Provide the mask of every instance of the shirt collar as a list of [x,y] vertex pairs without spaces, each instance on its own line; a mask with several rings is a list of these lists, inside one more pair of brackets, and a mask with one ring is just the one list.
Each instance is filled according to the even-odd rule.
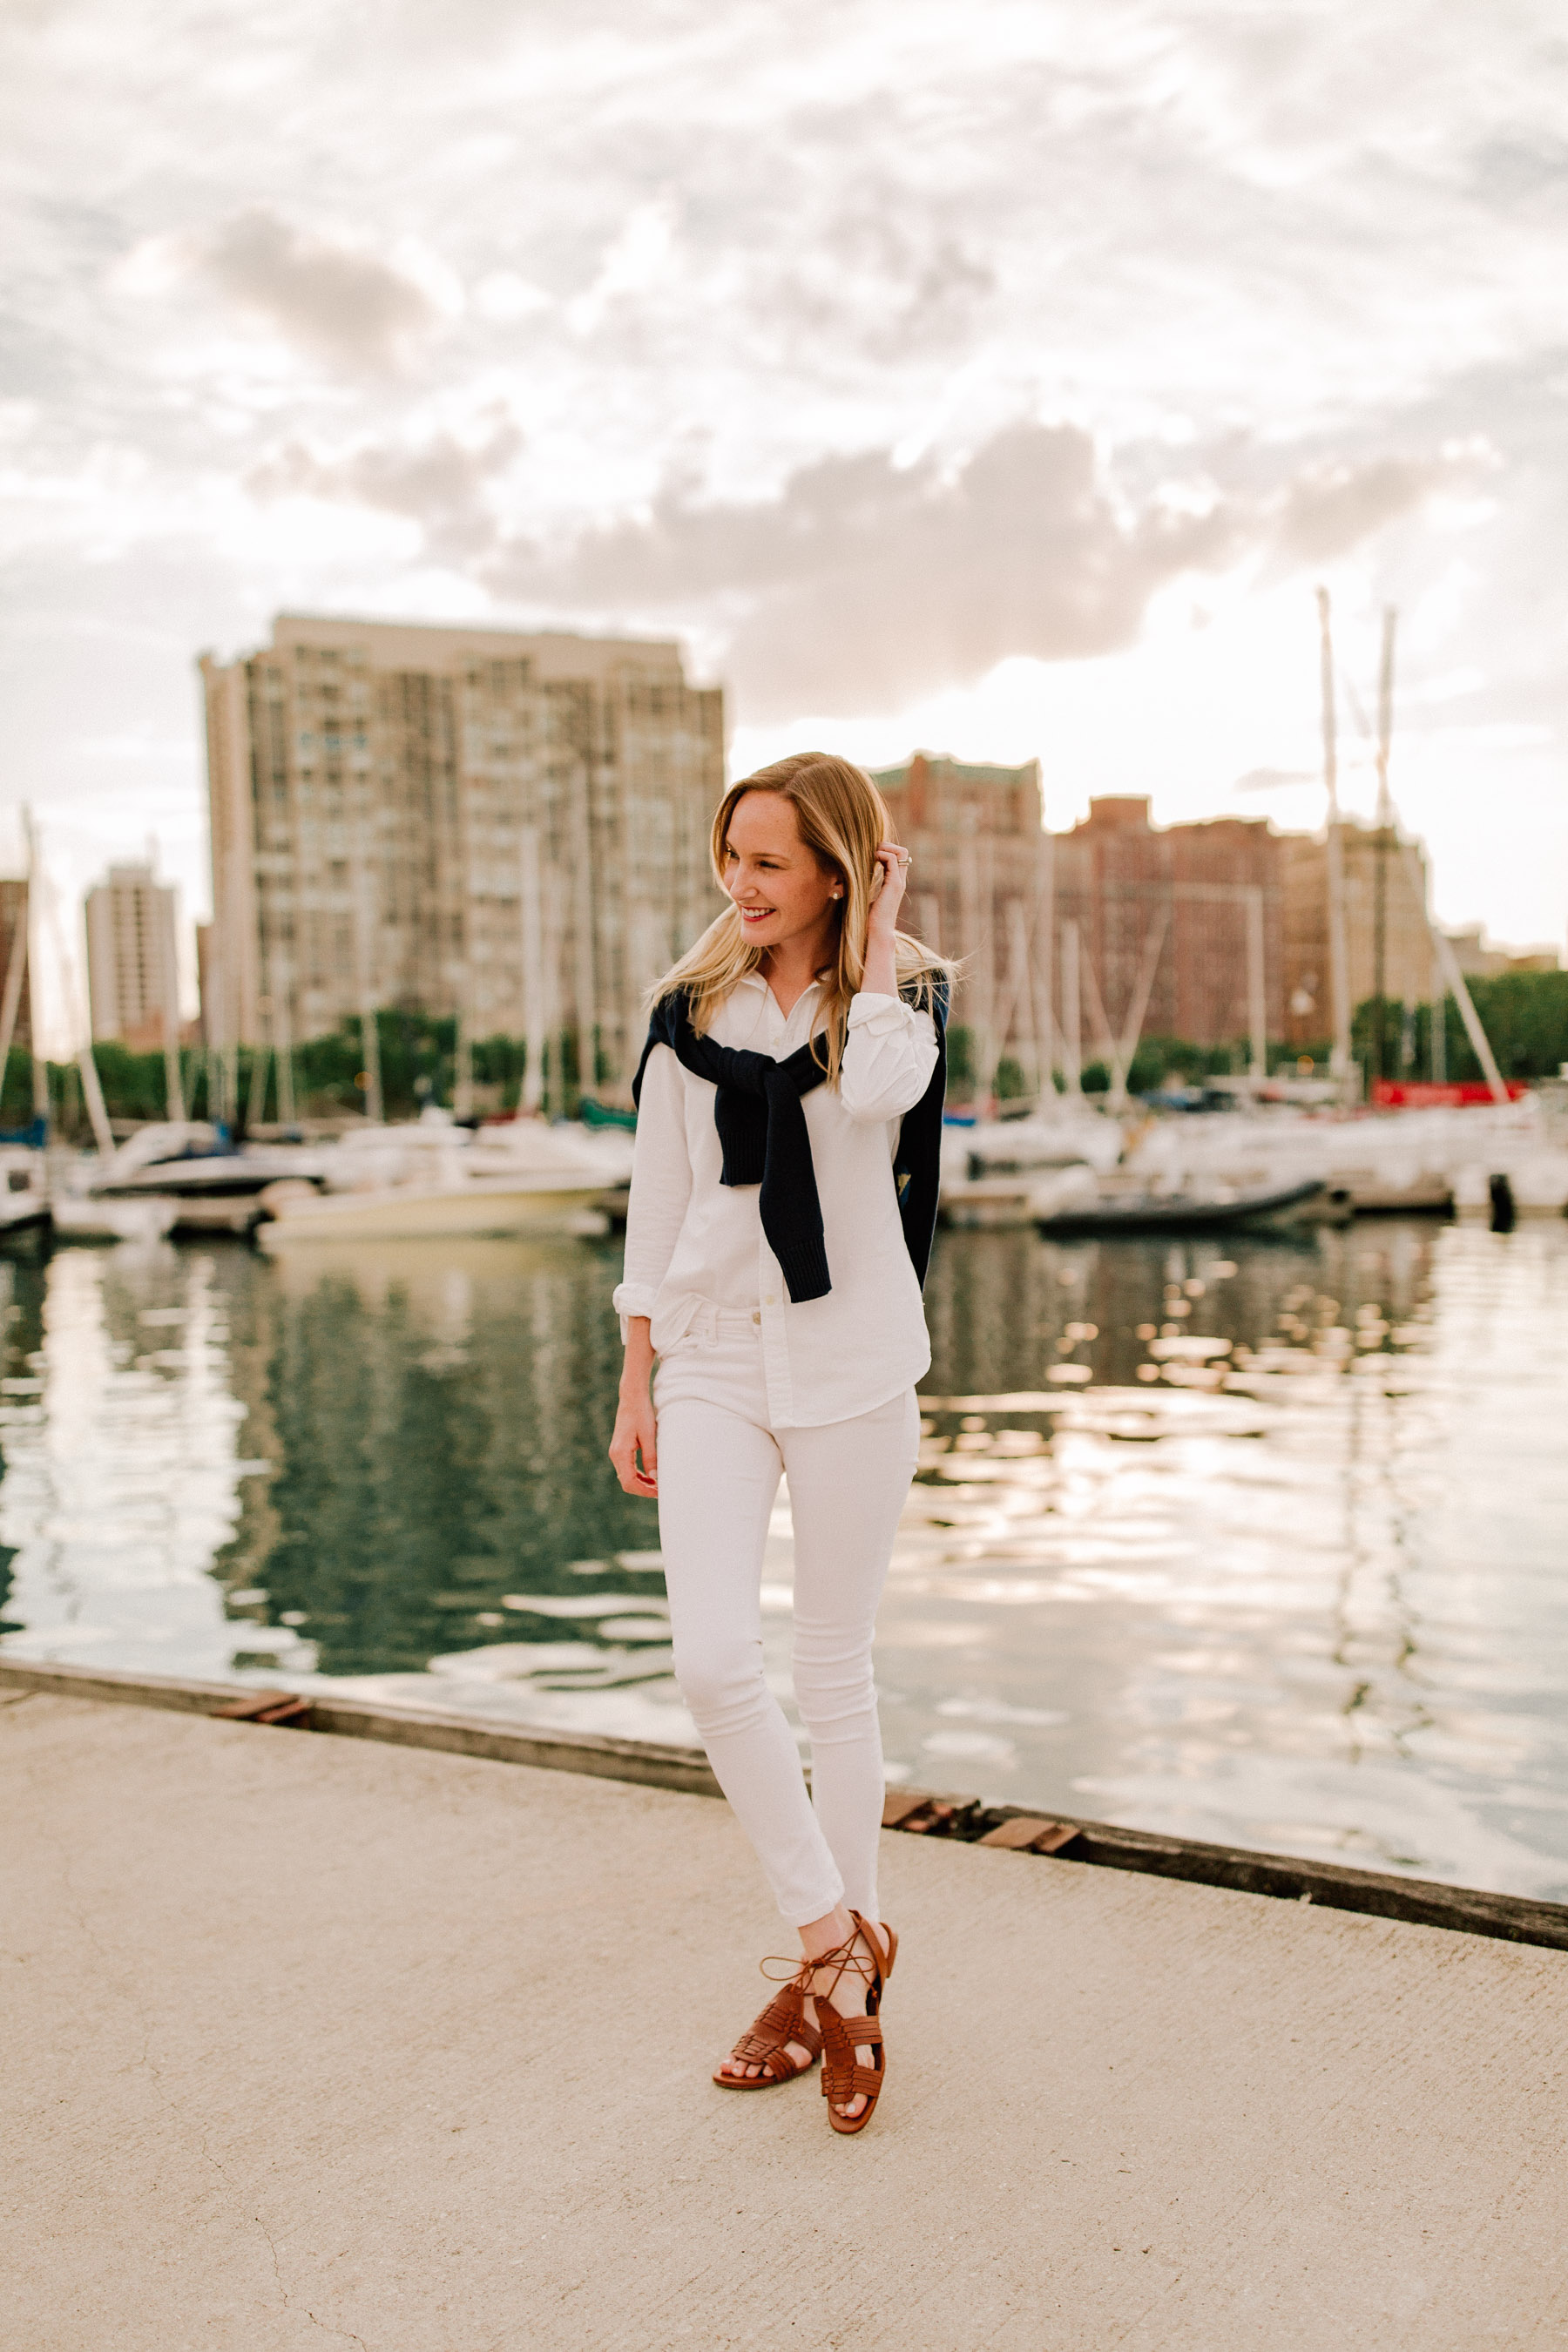
[[[772,993],[766,980],[758,971],[742,974],[739,985],[747,986]],[[806,987],[798,1002],[804,1002],[805,997],[821,990],[823,983],[821,980],[813,979]]]

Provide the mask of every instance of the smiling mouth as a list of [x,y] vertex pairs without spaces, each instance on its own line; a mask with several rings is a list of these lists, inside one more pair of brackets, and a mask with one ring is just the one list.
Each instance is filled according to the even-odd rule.
[[743,922],[756,924],[766,920],[776,911],[771,908],[750,908],[742,906],[739,910]]

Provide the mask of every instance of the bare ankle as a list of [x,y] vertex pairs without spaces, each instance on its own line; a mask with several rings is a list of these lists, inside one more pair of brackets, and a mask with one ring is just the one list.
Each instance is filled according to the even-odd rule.
[[820,1918],[802,1926],[797,1930],[806,1960],[816,1960],[842,1947],[856,1932],[850,1915],[842,1904]]

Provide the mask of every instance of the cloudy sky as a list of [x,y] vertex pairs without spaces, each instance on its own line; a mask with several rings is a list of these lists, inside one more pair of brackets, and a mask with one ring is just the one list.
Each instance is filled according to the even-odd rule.
[[728,685],[736,768],[816,741],[877,762],[919,745],[975,758],[1042,759],[1050,820],[1069,823],[1096,791],[1149,792],[1161,820],[1237,811],[1302,827],[1320,821],[1315,583],[1334,594],[1352,805],[1372,803],[1356,705],[1373,704],[1382,606],[1399,607],[1396,797],[1433,852],[1439,911],[1511,940],[1563,941],[1568,898],[1568,25],[1544,0],[1099,0],[1094,7],[1035,0],[12,0],[0,19],[5,333],[0,431],[7,752],[0,787],[0,859],[30,798],[62,889],[153,836],[194,907],[205,897],[203,787],[193,656],[256,644],[279,607],[679,633],[699,674]]

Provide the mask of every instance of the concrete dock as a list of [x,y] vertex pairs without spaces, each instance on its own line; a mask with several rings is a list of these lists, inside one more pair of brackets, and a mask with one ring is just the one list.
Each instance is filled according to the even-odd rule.
[[674,2352],[674,2347],[887,2347],[887,2352],[1402,2350],[1568,2345],[1568,1954],[970,1846],[887,1837],[883,1906],[905,1940],[887,2007],[889,2082],[872,2129],[853,2141],[830,2135],[814,2079],[752,2098],[712,2089],[709,2069],[765,1997],[754,1959],[789,1947],[727,1810],[713,1800],[457,1757],[28,1693],[0,1699],[5,1972],[0,2347],[17,2352]]

